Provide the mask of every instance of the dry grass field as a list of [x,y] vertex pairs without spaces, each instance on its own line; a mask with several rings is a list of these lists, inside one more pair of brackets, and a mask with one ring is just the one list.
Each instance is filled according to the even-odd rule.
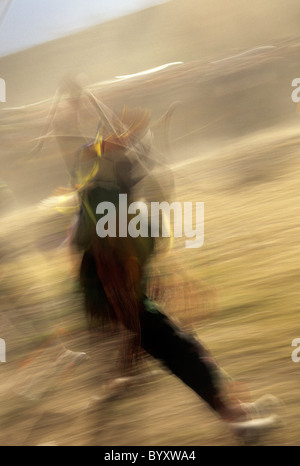
[[[283,426],[263,439],[262,445],[300,445],[299,365],[292,361],[292,341],[300,336],[299,316],[300,196],[300,162],[299,158],[300,118],[291,99],[291,81],[297,74],[300,39],[285,36],[289,19],[284,17],[283,38],[266,28],[270,41],[259,44],[273,46],[228,59],[236,52],[260,45],[245,38],[235,52],[229,43],[215,50],[207,46],[204,58],[196,57],[188,47],[185,63],[145,77],[103,85],[89,83],[93,92],[112,108],[119,108],[124,104],[142,106],[152,109],[154,122],[174,101],[179,101],[170,126],[171,151],[167,160],[176,181],[174,200],[205,203],[205,241],[202,249],[186,250],[182,240],[176,240],[170,254],[152,259],[167,278],[165,306],[167,311],[198,335],[224,369],[236,381],[234,385],[243,399],[248,400],[270,392],[281,398],[283,406]],[[172,446],[237,445],[236,441],[218,418],[187,388],[167,372],[161,371],[154,377],[124,389],[122,393],[106,402],[91,404],[90,400],[111,377],[118,375],[118,336],[97,330],[90,331],[85,318],[82,298],[76,278],[77,263],[63,242],[72,216],[58,212],[55,201],[42,202],[59,186],[67,186],[68,180],[55,140],[49,138],[40,154],[31,151],[45,124],[51,102],[13,110],[0,109],[1,158],[1,175],[14,195],[1,191],[0,247],[0,335],[7,343],[7,363],[0,365],[0,444],[29,446],[53,442],[58,445],[147,446]],[[27,101],[29,82],[19,92],[19,105],[51,97],[53,81],[45,82],[48,69],[56,70],[67,59],[62,48],[56,42],[0,61],[0,67],[11,77],[14,69],[24,68],[24,76],[30,73],[20,60],[30,53],[36,58],[28,67],[35,67],[34,82],[41,81],[43,90]],[[69,350],[86,352],[89,358],[76,367],[57,360],[58,348],[62,341]],[[44,47],[56,49],[57,61],[44,70],[36,65]],[[92,135],[97,124],[92,118],[85,121],[87,135]],[[125,73],[125,66],[111,65],[111,76]],[[161,369],[157,363],[146,357],[146,370]],[[141,61],[134,71],[156,65],[152,56],[152,65]],[[57,119],[64,123],[64,103]],[[178,60],[173,53],[167,63]],[[83,41],[84,33],[73,39]],[[149,15],[162,10],[150,9]],[[95,70],[90,68],[93,83]]]

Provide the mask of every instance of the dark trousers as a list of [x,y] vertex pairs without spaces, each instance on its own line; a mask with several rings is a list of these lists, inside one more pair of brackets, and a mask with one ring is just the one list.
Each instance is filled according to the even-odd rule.
[[217,410],[220,398],[219,369],[217,365],[209,353],[197,339],[183,331],[177,326],[165,315],[156,309],[152,302],[146,299],[143,312],[140,319],[141,327],[141,345],[145,351],[155,358],[159,360],[175,375],[193,390],[215,410]]
[[[144,350],[159,361],[210,405],[214,410],[218,410],[218,406],[220,402],[220,371],[210,354],[197,339],[188,334],[177,326],[164,314],[158,310],[154,303],[145,297],[142,302],[142,311],[140,315],[140,344]],[[108,302],[102,285],[97,275],[97,270],[93,257],[86,254],[83,260],[81,268],[81,283],[83,287],[87,314],[93,318],[107,320],[110,314]]]

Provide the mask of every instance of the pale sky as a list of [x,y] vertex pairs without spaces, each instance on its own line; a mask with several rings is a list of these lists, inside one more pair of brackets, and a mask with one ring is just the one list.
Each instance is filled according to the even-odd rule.
[[[19,50],[24,49],[42,42],[58,38],[59,37],[114,18],[120,16],[128,14],[138,10],[166,2],[168,0],[0,0],[0,56],[4,56]],[[11,4],[7,13],[5,9]]]

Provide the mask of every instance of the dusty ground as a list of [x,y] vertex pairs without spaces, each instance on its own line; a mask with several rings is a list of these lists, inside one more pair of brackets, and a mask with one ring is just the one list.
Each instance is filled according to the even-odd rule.
[[[162,259],[163,269],[170,278],[165,301],[168,309],[204,341],[221,365],[233,378],[240,395],[247,400],[269,393],[279,396],[283,403],[284,426],[265,438],[262,443],[266,445],[299,445],[300,420],[298,383],[300,366],[292,361],[292,341],[299,336],[299,258],[300,208],[299,116],[290,98],[292,79],[297,76],[298,39],[276,43],[276,48],[258,52],[244,58],[210,64],[221,57],[219,53],[207,60],[190,62],[152,77],[93,90],[115,109],[124,103],[152,108],[154,121],[175,99],[180,101],[171,124],[171,154],[168,159],[176,180],[175,201],[205,201],[205,245],[199,250],[185,250],[181,241],[176,241],[170,254]],[[90,400],[100,387],[118,372],[117,336],[111,337],[99,331],[89,331],[75,276],[76,267],[62,243],[71,217],[62,214],[48,204],[41,207],[40,202],[59,186],[67,186],[67,179],[57,146],[50,139],[41,154],[32,154],[33,138],[40,136],[49,108],[48,103],[18,111],[1,111],[1,175],[15,194],[14,211],[2,214],[0,224],[1,286],[0,309],[0,335],[7,343],[7,364],[1,364],[0,411],[0,445],[35,445],[51,442],[61,445],[158,446],[236,445],[235,441],[226,428],[191,391],[166,372],[126,389],[120,396],[107,402],[90,405]],[[90,358],[77,367],[56,363],[60,341],[72,350],[86,352]],[[194,302],[187,301],[189,277],[195,281],[203,299],[201,307],[195,295]],[[159,365],[147,358],[145,370],[160,369]],[[91,121],[87,130],[94,131]]]

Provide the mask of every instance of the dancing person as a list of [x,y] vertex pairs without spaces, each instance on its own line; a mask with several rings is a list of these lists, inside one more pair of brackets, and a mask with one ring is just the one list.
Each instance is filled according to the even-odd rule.
[[[123,214],[120,210],[120,194],[126,194],[131,201],[135,199],[136,187],[146,181],[152,185],[152,194],[151,201],[161,201],[166,197],[163,190],[156,180],[147,162],[151,148],[151,132],[149,132],[149,112],[139,109],[125,109],[120,117],[112,113],[112,121],[101,123],[95,141],[84,146],[80,151],[80,163],[94,162],[93,174],[79,192],[81,206],[79,215],[73,227],[72,243],[83,252],[80,273],[80,280],[84,291],[87,314],[93,318],[103,319],[127,329],[132,337],[127,356],[130,360],[142,349],[158,360],[204,400],[215,413],[226,422],[234,434],[244,440],[272,428],[279,423],[278,415],[272,414],[267,416],[263,414],[266,405],[274,407],[278,401],[273,397],[264,398],[255,403],[245,404],[238,400],[233,401],[225,394],[223,372],[210,353],[199,340],[185,331],[172,321],[147,295],[147,267],[155,249],[155,239],[150,236],[151,226],[147,237],[138,236],[133,238],[120,232],[119,216]],[[114,206],[116,217],[116,234],[110,234],[109,229],[101,238],[97,233],[97,222],[109,222],[108,213],[103,211],[100,215],[97,207],[102,203],[109,203]],[[133,218],[128,214],[128,222]],[[149,218],[144,221],[148,224]]]

